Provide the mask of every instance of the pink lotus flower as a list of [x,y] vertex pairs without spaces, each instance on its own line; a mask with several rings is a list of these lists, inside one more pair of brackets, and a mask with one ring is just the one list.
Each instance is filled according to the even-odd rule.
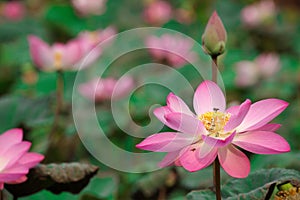
[[85,16],[91,14],[95,15],[99,15],[103,14],[106,9],[106,0],[72,0],[72,4],[78,12],[81,15]]
[[126,96],[133,89],[134,85],[134,80],[130,77],[124,77],[119,80],[112,78],[101,79],[99,78],[94,79],[86,83],[81,84],[78,89],[81,95],[92,101],[101,102],[105,100],[109,100],[112,99],[114,100],[122,98]]
[[80,46],[78,41],[71,41],[66,44],[56,43],[51,47],[39,38],[32,35],[28,37],[29,45],[31,56],[34,62],[40,69],[44,71],[67,70],[76,70],[75,64],[80,60],[82,55]]
[[154,25],[161,25],[167,22],[171,19],[172,15],[172,10],[171,6],[168,2],[164,1],[157,0],[152,2],[148,5],[147,6],[143,12],[144,18],[147,23]]
[[180,8],[175,11],[175,17],[177,21],[183,24],[187,24],[187,25],[192,23],[195,19],[194,13],[190,10],[182,8]]
[[6,2],[2,4],[2,15],[6,18],[10,20],[20,20],[24,17],[25,13],[25,8],[23,4],[21,2],[17,1],[12,1],[10,2]]
[[220,88],[214,83],[210,81],[204,81],[197,89],[194,95],[193,103],[196,114],[192,113],[186,104],[178,97],[171,93],[167,98],[167,105],[153,110],[156,117],[169,127],[179,132],[165,132],[152,135],[148,137],[136,146],[141,149],[159,152],[168,152],[164,159],[158,164],[162,167],[168,166],[173,164],[182,166],[190,172],[200,170],[208,166],[218,157],[221,165],[226,172],[233,177],[242,178],[247,176],[250,171],[250,162],[246,155],[236,147],[239,147],[256,154],[277,154],[290,151],[290,147],[286,140],[274,132],[281,126],[278,124],[269,124],[269,122],[283,111],[288,105],[288,103],[278,99],[270,99],[262,100],[252,104],[250,100],[247,100],[240,105],[225,109],[225,98]]
[[3,190],[4,184],[15,184],[20,183],[26,181],[26,176],[29,171],[29,169],[33,167],[43,160],[44,156],[40,154],[32,152],[28,152],[31,145],[31,143],[26,141],[22,141],[23,133],[21,129],[12,129],[7,131],[0,135],[0,190]]
[[84,31],[80,33],[79,34],[77,38],[77,39],[80,43],[84,53],[89,53],[89,51],[95,47],[100,43],[109,38],[113,36],[118,33],[114,27],[107,27],[106,29],[93,31]]
[[280,69],[281,68],[280,59],[278,55],[274,53],[263,53],[258,56],[254,61],[241,61],[236,64],[236,73],[237,75],[235,81],[237,86],[242,87],[246,87],[255,85],[259,80],[261,77],[264,78],[269,78],[275,75]]
[[[102,53],[102,47],[101,49],[99,45],[98,47],[97,45],[116,34],[118,33],[114,27],[107,27],[106,29],[93,31],[85,31],[81,32],[75,40],[77,40],[80,46],[82,55],[81,57],[87,60],[84,60],[82,68],[84,68],[88,66],[98,59],[99,57]],[[88,55],[87,59],[84,57]]]
[[241,61],[237,63],[236,62],[235,69],[236,73],[235,84],[239,87],[247,87],[255,85],[258,82],[259,78],[259,71],[255,62],[247,61]]
[[179,35],[175,35],[165,34],[159,37],[153,36],[148,37],[145,42],[148,49],[153,58],[161,62],[165,62],[175,67],[181,67],[189,62],[186,60],[194,60],[196,59],[196,55],[192,50],[194,44],[189,40],[184,38]]
[[274,53],[264,53],[260,55],[255,59],[255,62],[260,72],[261,76],[265,77],[263,78],[268,78],[273,76],[280,70],[281,66],[280,59],[278,55]]
[[271,0],[264,0],[245,7],[241,12],[241,15],[242,21],[245,25],[249,27],[253,27],[265,24],[267,22],[274,19],[277,12],[276,9],[275,3]]

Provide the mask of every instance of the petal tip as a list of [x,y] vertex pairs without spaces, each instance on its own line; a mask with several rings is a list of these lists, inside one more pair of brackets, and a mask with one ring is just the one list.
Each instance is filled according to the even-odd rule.
[[13,136],[14,140],[21,142],[23,137],[23,130],[20,128],[12,128],[14,129],[10,129],[4,132],[2,135],[6,135],[9,136],[7,135]]
[[175,96],[177,96],[172,92],[170,92],[167,97],[167,99],[172,97]]
[[253,102],[249,99],[246,99],[244,103],[251,104]]
[[44,43],[40,38],[34,35],[29,35],[28,34],[27,39],[30,45],[31,44]]
[[285,101],[283,101],[284,106],[285,108],[289,106],[289,103]]
[[278,106],[283,108],[284,109],[289,106],[289,103],[286,101],[279,99],[272,99],[275,100],[278,102]]
[[38,156],[37,161],[38,163],[44,160],[45,158],[45,156],[41,154],[37,154],[37,158]]
[[169,108],[166,106],[163,106],[156,108],[153,110],[153,114],[159,119],[164,118],[165,114],[169,112]]
[[291,151],[290,145],[289,145],[287,141],[286,144],[284,148],[283,148],[281,152],[283,153],[287,153]]
[[218,85],[216,83],[210,80],[205,80],[199,85],[208,85],[206,84]]
[[142,149],[143,145],[142,142],[140,143],[135,145],[136,148]]

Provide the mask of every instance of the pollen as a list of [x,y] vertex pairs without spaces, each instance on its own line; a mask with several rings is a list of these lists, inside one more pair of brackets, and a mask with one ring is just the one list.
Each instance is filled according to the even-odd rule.
[[98,32],[96,31],[91,32],[89,33],[89,37],[93,44],[97,44],[99,39]]
[[230,114],[228,113],[224,113],[217,110],[219,109],[215,108],[214,111],[207,112],[199,116],[198,118],[203,124],[206,129],[209,133],[209,135],[211,135],[215,137],[220,137],[221,133],[222,135],[224,131],[224,127],[229,120],[230,118]]
[[278,192],[277,193],[275,196],[274,200],[299,200],[300,198],[300,188],[298,187],[292,187],[287,190],[283,190]]
[[62,66],[62,56],[61,52],[56,52],[58,51],[54,52],[54,66],[56,69],[60,69]]

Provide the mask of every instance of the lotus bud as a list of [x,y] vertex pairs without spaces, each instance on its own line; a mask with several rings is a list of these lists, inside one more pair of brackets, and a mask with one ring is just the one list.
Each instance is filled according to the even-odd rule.
[[227,34],[223,24],[221,20],[216,11],[215,11],[210,18],[206,27],[203,35],[202,36],[202,45],[205,52],[206,53],[214,57],[215,57],[224,53],[226,44],[227,36]]

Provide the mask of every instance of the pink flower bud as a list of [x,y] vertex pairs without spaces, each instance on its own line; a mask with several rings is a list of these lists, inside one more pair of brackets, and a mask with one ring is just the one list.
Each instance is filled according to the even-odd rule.
[[91,14],[96,15],[100,15],[105,11],[106,7],[105,2],[106,4],[106,0],[72,0],[72,3],[75,8],[78,12],[79,14],[85,16]]
[[161,25],[169,21],[172,15],[172,10],[171,6],[168,2],[164,1],[155,1],[151,3],[145,8],[145,9],[143,13],[145,21],[150,24],[155,25]]
[[255,85],[259,79],[259,72],[255,63],[250,61],[241,61],[237,63],[236,66],[235,71],[236,69],[236,75],[235,82],[238,87],[249,87]]
[[187,24],[187,25],[192,23],[195,19],[194,13],[191,11],[186,9],[180,8],[175,11],[175,17],[177,21],[183,24]]
[[2,13],[3,16],[10,20],[20,20],[24,17],[25,13],[25,8],[23,4],[17,1],[11,1],[13,2],[8,2],[3,4]]
[[159,37],[155,36],[151,36],[146,39],[145,43],[148,48],[149,52],[154,59],[163,63],[169,64],[170,65],[176,68],[182,67],[188,63],[188,61],[192,61],[196,60],[196,55],[194,51],[192,49],[194,45],[191,41],[179,35],[163,34],[163,35]]
[[216,56],[220,55],[224,53],[227,39],[227,34],[223,24],[216,11],[215,11],[210,18],[206,27],[203,35],[202,36],[202,43],[204,51],[208,54],[212,56]]
[[275,3],[271,0],[265,0],[249,5],[242,9],[241,13],[241,17],[243,24],[250,28],[262,25],[264,25],[270,21],[274,20],[276,13],[277,13]]
[[264,53],[260,55],[255,59],[255,62],[262,76],[265,78],[271,77],[279,71],[281,67],[280,60],[279,56],[277,54],[273,53]]

